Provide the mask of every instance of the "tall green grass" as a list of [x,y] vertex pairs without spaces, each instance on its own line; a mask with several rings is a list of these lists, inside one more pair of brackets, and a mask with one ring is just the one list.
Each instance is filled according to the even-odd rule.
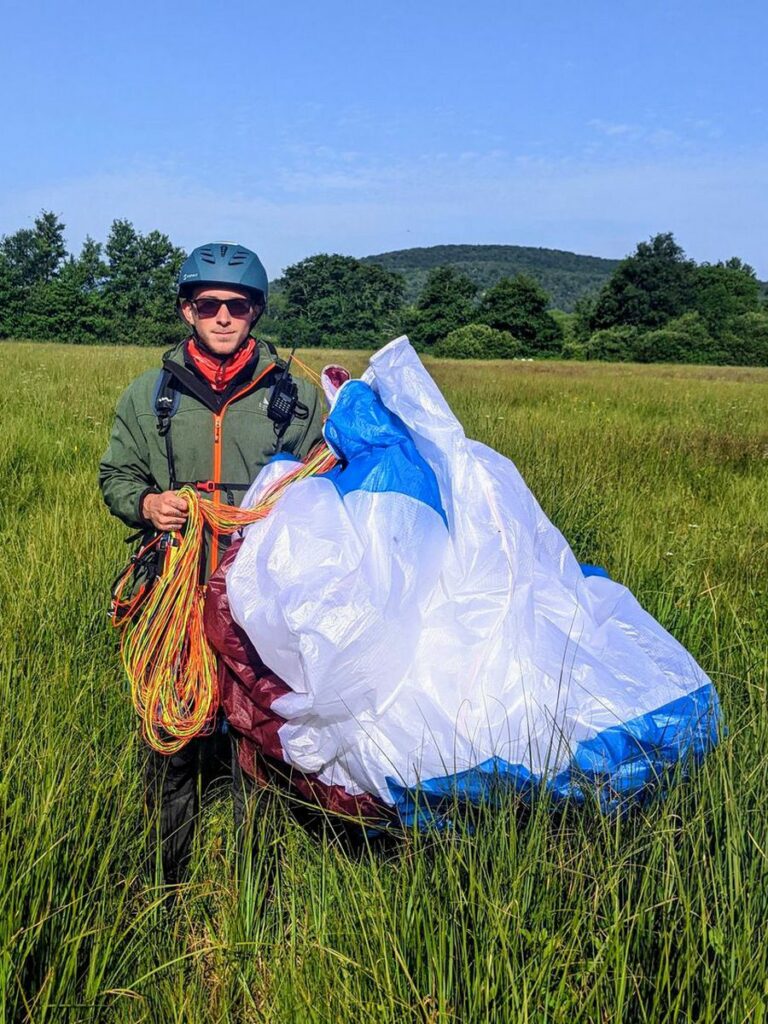
[[[209,802],[189,880],[174,903],[140,868],[145,839],[135,723],[106,611],[109,583],[126,556],[121,526],[107,518],[94,476],[119,392],[135,374],[159,360],[155,352],[4,343],[0,371],[0,702],[0,1019],[7,1021],[203,1022],[616,1021],[763,1021],[768,1015],[768,558],[768,372],[722,369],[540,364],[429,364],[469,433],[511,456],[581,559],[604,564],[690,649],[720,688],[729,735],[690,780],[671,787],[668,799],[620,820],[589,810],[554,813],[545,803],[477,812],[474,831],[407,836],[350,852],[328,829],[305,830],[282,799],[266,794],[257,810],[255,854],[238,873],[229,807],[223,798]],[[359,372],[363,354],[335,353]],[[324,354],[304,355],[317,366]]]

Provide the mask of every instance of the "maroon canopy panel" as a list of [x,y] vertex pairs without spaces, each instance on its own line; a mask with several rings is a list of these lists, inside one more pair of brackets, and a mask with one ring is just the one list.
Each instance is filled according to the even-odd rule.
[[238,551],[242,540],[236,538],[208,583],[204,615],[205,632],[217,655],[221,701],[229,725],[239,736],[239,761],[243,771],[263,785],[275,782],[289,786],[304,800],[330,812],[378,823],[392,819],[391,810],[371,795],[352,796],[342,787],[321,782],[316,776],[298,771],[285,762],[278,732],[285,720],[271,709],[274,701],[290,691],[289,687],[264,664],[244,631],[232,620],[226,590],[226,574]]

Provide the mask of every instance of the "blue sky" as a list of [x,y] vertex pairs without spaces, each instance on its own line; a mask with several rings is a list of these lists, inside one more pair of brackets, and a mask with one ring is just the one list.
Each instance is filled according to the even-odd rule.
[[768,6],[763,0],[646,2],[476,0],[475,4],[430,0],[376,4],[284,0],[283,5],[234,2],[96,4],[10,1],[5,3],[0,58],[5,145],[0,156],[0,234],[28,225],[41,208],[54,209],[66,221],[69,246],[76,250],[87,233],[103,241],[114,217],[128,217],[142,230],[161,229],[186,248],[216,238],[234,238],[258,250],[273,277],[287,264],[321,250],[361,255],[404,247],[445,243],[503,243],[545,246],[619,258],[656,231],[672,230],[691,257],[711,261],[739,254],[768,279]]

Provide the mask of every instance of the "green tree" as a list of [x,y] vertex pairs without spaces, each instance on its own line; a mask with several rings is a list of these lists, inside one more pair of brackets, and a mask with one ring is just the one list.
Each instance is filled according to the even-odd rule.
[[110,323],[105,310],[102,290],[107,270],[101,256],[102,246],[87,236],[78,258],[69,257],[56,277],[47,284],[37,286],[31,290],[26,318],[29,337],[54,340],[75,344],[98,343],[109,335]]
[[288,267],[278,285],[279,298],[271,309],[271,321],[277,328],[284,343],[328,347],[374,347],[399,331],[404,289],[403,277],[371,264],[338,254],[319,254]]
[[520,342],[526,355],[554,355],[560,353],[564,337],[562,326],[548,311],[548,296],[533,278],[519,273],[514,279],[504,278],[485,293],[480,302],[477,311],[477,320],[497,330],[508,332]]
[[548,311],[550,316],[559,324],[562,334],[563,344],[573,342],[577,340],[575,336],[576,326],[576,316],[574,312],[566,312],[562,310],[550,308]]
[[445,338],[453,331],[470,323],[474,317],[474,299],[477,289],[471,280],[463,274],[448,266],[439,266],[430,271],[415,306],[407,322],[407,332],[411,341],[418,346],[430,346]]
[[43,211],[35,221],[34,228],[34,258],[33,263],[34,283],[47,283],[54,279],[61,267],[67,255],[64,234],[65,227],[62,221],[53,213],[49,211]]
[[561,357],[567,360],[582,361],[588,359],[587,348],[587,343],[582,342],[566,338],[561,349]]
[[592,333],[592,321],[597,300],[595,295],[589,294],[581,296],[576,302],[573,313],[572,340],[577,343],[586,344],[589,340]]
[[522,351],[522,345],[508,332],[494,329],[484,324],[472,323],[456,329],[432,347],[431,352],[436,357],[460,359],[506,359],[518,357]]
[[31,337],[26,310],[33,290],[38,290],[54,280],[66,256],[66,247],[64,241],[64,226],[55,213],[43,210],[35,220],[33,228],[25,228],[0,239],[0,323],[0,336],[5,337],[25,334]]
[[14,273],[14,269],[0,246],[0,338],[15,337],[22,335],[21,327],[24,304],[24,297]]
[[745,313],[731,320],[722,342],[723,354],[723,361],[735,365],[768,366],[768,309],[763,309]]
[[631,361],[635,359],[635,346],[640,332],[638,328],[630,326],[615,326],[595,332],[584,346],[584,354],[587,359],[592,360],[618,361],[620,362]]
[[185,329],[175,314],[176,279],[185,254],[181,249],[173,245],[167,235],[155,230],[143,236],[129,221],[117,219],[113,222],[105,248],[106,262],[106,275],[102,293],[104,313],[109,323],[110,340],[115,342],[149,345],[171,344],[183,335]]
[[634,358],[641,362],[715,363],[722,361],[718,345],[709,332],[707,324],[703,317],[694,310],[667,322],[664,326],[652,331],[641,333],[634,343]]
[[717,338],[723,337],[733,318],[760,309],[760,285],[752,268],[736,257],[727,261],[714,264],[701,264],[696,268],[694,301],[696,310],[700,313],[712,335]]
[[637,245],[636,252],[622,261],[613,275],[598,295],[590,320],[590,329],[594,331],[617,326],[627,325],[650,329],[656,328],[693,308],[696,288],[696,264],[685,257],[684,251],[676,242],[672,233],[663,233]]
[[66,256],[66,247],[64,241],[64,225],[55,214],[49,211],[42,211],[40,215],[35,219],[33,229],[21,229],[12,235],[3,237],[0,241],[0,249],[18,285],[23,288],[50,281],[56,275]]

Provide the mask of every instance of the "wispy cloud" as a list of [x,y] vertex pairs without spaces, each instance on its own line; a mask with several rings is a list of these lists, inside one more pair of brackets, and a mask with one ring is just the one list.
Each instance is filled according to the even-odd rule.
[[646,120],[634,122],[615,121],[596,117],[589,120],[586,125],[596,140],[600,140],[605,145],[612,144],[628,151],[641,152],[645,146],[672,152],[677,150],[682,156],[696,148],[708,149],[713,141],[722,137],[722,128],[711,119],[681,116],[666,122],[663,115],[650,115]]
[[620,136],[630,134],[634,134],[639,131],[638,126],[626,123],[617,123],[595,118],[588,121],[588,126],[593,129],[599,134],[609,136]]
[[537,245],[614,257],[629,253],[639,239],[670,229],[694,258],[714,260],[738,254],[754,265],[761,276],[768,277],[768,257],[762,241],[768,234],[768,212],[764,203],[764,182],[768,174],[768,152],[727,160],[651,158],[597,165],[575,160],[556,161],[497,149],[465,151],[457,156],[424,153],[409,160],[365,160],[349,151],[346,159],[330,148],[300,157],[268,186],[256,174],[242,179],[235,188],[213,188],[175,172],[173,168],[141,168],[87,177],[6,195],[0,202],[0,233],[17,229],[44,207],[58,211],[67,223],[69,243],[75,248],[87,233],[103,240],[113,217],[128,217],[143,231],[158,227],[187,248],[209,237],[236,237],[260,250],[273,276],[284,266],[317,251],[338,251],[359,255],[415,245],[486,242]]

